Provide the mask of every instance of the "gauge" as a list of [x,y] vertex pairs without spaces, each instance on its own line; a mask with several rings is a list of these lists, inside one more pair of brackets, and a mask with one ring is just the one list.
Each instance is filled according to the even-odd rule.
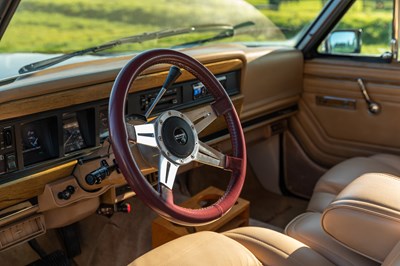
[[23,152],[28,152],[41,149],[40,140],[38,134],[35,129],[27,129],[27,130],[24,135],[23,140]]
[[44,161],[45,160],[56,157],[58,155],[57,126],[57,117],[50,117],[44,119],[38,120],[28,123],[21,125],[21,138],[24,163],[25,166]]
[[76,113],[70,113],[68,114],[64,114],[63,117],[63,125],[64,147],[64,152],[67,153],[83,149],[87,146],[85,141],[82,136],[80,129],[79,124],[77,120]]

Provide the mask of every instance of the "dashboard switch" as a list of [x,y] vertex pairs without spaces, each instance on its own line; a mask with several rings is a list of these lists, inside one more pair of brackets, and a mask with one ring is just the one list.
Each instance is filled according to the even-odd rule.
[[128,203],[122,203],[117,205],[117,210],[118,212],[129,213],[131,212],[131,205]]
[[131,205],[128,203],[119,203],[117,204],[101,204],[97,211],[97,214],[105,216],[110,218],[114,213],[119,212],[126,213],[130,213],[131,211]]
[[75,192],[75,188],[71,185],[70,185],[66,187],[66,189],[61,192],[58,193],[58,198],[63,200],[67,200],[71,198],[71,197]]
[[6,170],[5,158],[4,155],[0,154],[0,174],[4,173]]
[[14,153],[10,154],[7,154],[6,156],[6,160],[7,170],[8,172],[13,171],[17,169],[16,157]]
[[4,144],[6,148],[11,147],[13,144],[13,138],[11,129],[5,129],[3,132],[3,134]]

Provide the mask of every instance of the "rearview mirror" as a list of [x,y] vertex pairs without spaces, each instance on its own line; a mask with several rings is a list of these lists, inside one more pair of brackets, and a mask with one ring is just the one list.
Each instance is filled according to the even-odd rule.
[[325,53],[339,53],[343,54],[352,53],[360,53],[362,44],[361,39],[361,35],[362,29],[356,30],[337,30],[332,32],[328,37],[325,42]]

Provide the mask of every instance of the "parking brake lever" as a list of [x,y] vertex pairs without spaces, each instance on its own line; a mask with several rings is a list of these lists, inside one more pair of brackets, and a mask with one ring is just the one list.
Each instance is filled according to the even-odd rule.
[[380,113],[381,111],[381,106],[376,102],[371,99],[369,95],[362,79],[358,77],[357,82],[361,90],[363,96],[367,104],[368,110],[370,113],[375,115]]

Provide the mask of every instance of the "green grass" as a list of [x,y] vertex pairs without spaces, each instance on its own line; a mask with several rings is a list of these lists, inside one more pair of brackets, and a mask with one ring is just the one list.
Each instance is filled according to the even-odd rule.
[[[278,10],[268,9],[261,9],[261,12],[273,22],[281,28],[287,29],[288,34],[294,35],[290,32],[296,33],[303,27],[312,21],[318,14],[322,9],[322,2],[318,0],[305,0],[301,1],[285,1],[280,5]],[[256,6],[263,6],[262,3],[266,4],[266,1],[254,0],[248,0],[248,2]]]
[[[244,10],[240,8],[230,8],[233,4],[231,0],[210,1],[209,5],[204,5],[204,0],[153,0],[137,1],[129,0],[109,1],[59,0],[55,1],[45,0],[23,0],[15,17],[12,21],[0,45],[0,51],[5,52],[31,51],[48,53],[63,52],[68,52],[110,41],[110,40],[152,31],[210,23],[239,23],[245,20],[265,20],[259,13],[245,3],[241,4],[239,1],[235,1],[235,5],[247,5]],[[133,45],[125,45],[114,50],[123,51],[142,50],[157,47],[169,47],[175,44],[179,44],[217,34],[217,31],[200,34],[193,34]],[[262,32],[256,29],[254,33],[241,35],[227,41],[252,40],[262,39]],[[246,10],[255,13],[260,17],[246,16],[247,12],[241,12]],[[218,10],[218,16],[211,16],[214,12]],[[273,40],[277,38],[269,34]]]
[[[336,29],[362,29],[362,42],[363,42],[361,54],[366,54],[379,55],[390,49],[392,11],[393,3],[389,0],[384,1],[385,9],[377,9],[375,0],[362,1],[358,0],[351,8]],[[271,20],[275,24],[280,27],[287,38],[291,38],[301,29],[306,26],[319,12],[323,6],[323,1],[317,0],[302,0],[298,1],[282,1],[278,10],[264,9],[260,11]],[[246,1],[256,6],[264,7],[268,1],[258,0],[248,0]]]
[[[138,1],[130,0],[108,1],[93,0],[89,1],[79,0],[25,0],[20,4],[19,13],[11,23],[0,44],[0,52],[19,52],[26,51],[50,53],[68,52],[99,44],[114,39],[151,31],[207,23],[223,23],[227,20],[239,20],[244,13],[240,8],[228,8],[233,2],[229,0],[210,1],[209,6],[204,6],[204,0],[152,0]],[[260,12],[281,29],[283,34],[272,31],[265,37],[265,29],[261,28],[250,34],[244,34],[225,41],[280,40],[292,38],[298,31],[310,23],[322,8],[322,1],[316,0],[283,1],[278,10],[267,9],[267,0],[248,0],[247,2],[260,8]],[[339,27],[352,29],[363,28],[363,52],[377,53],[383,47],[388,47],[391,29],[391,9],[377,10],[370,4],[364,7],[359,0],[358,2]],[[119,47],[115,51],[125,51],[140,50],[158,47],[169,47],[174,44],[182,43],[214,34],[210,32],[203,34],[181,36]],[[265,26],[268,32],[272,27]],[[219,16],[212,16],[217,12]],[[245,17],[241,19],[255,19]]]

